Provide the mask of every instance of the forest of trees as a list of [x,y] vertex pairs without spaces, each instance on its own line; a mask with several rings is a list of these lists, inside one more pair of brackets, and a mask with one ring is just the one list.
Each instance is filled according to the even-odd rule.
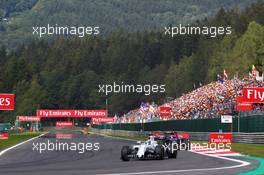
[[[120,32],[115,32],[106,37],[87,37],[83,39],[75,38],[69,39],[59,38],[50,43],[44,40],[21,46],[15,51],[8,53],[5,47],[0,48],[0,93],[16,93],[16,111],[0,112],[0,121],[13,121],[16,115],[35,115],[36,109],[44,108],[55,109],[96,109],[105,108],[105,100],[108,99],[110,115],[122,114],[139,106],[141,101],[153,101],[162,104],[167,97],[175,98],[193,89],[193,84],[205,84],[215,80],[217,73],[221,74],[225,68],[230,77],[237,73],[241,77],[247,74],[253,63],[260,71],[264,71],[264,3],[260,1],[241,11],[236,9],[227,11],[222,9],[211,19],[196,21],[196,25],[221,26],[232,26],[232,35],[213,38],[196,35],[173,37],[165,36],[163,32],[136,32],[132,33]],[[113,81],[131,84],[166,84],[166,94],[152,94],[148,96],[140,94],[111,94],[107,96],[98,92],[98,84],[112,84]]]
[[[171,24],[187,24],[199,19],[210,17],[216,13],[221,7],[225,9],[236,8],[244,8],[257,0],[182,0],[164,0],[160,1],[156,0],[0,0],[0,45],[5,44],[10,49],[22,44],[27,44],[34,39],[39,39],[32,36],[32,26],[45,26],[48,24],[53,25],[57,24],[60,26],[99,26],[102,35],[107,35],[113,32],[122,31],[128,32],[147,31],[160,31],[165,26]],[[9,22],[1,22],[1,17],[8,18]]]

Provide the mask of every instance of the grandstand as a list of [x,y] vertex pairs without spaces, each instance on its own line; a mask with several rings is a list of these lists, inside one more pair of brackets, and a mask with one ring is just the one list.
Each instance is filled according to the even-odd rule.
[[[235,77],[231,80],[227,79],[221,79],[198,88],[177,98],[159,106],[153,103],[152,104],[146,103],[140,106],[140,108],[131,111],[119,118],[115,115],[115,123],[132,123],[149,122],[163,120],[172,120],[195,119],[200,119],[215,118],[225,114],[238,114],[235,108],[236,104],[236,97],[241,95],[243,88],[248,87],[263,87],[264,84],[263,81],[257,81],[255,77],[249,76],[242,79]],[[159,115],[159,107],[166,106],[171,108],[171,115],[164,117]],[[263,104],[254,104],[254,109],[248,113],[257,114],[262,113]],[[244,112],[245,115],[248,112]]]

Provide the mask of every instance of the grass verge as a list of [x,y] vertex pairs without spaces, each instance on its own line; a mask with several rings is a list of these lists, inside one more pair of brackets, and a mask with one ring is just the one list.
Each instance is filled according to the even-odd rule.
[[245,144],[237,143],[233,143],[232,145],[232,149],[233,151],[241,153],[241,154],[253,156],[260,157],[264,158],[264,144]]
[[24,141],[29,139],[40,135],[44,133],[45,132],[35,132],[33,133],[27,132],[23,133],[17,134],[11,134],[8,140],[0,140],[0,150],[2,150],[9,147],[17,144]]

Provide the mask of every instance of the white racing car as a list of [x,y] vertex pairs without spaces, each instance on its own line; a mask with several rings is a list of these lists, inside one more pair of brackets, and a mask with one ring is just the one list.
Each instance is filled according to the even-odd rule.
[[[166,156],[169,158],[177,158],[177,149],[170,149],[168,145],[172,145],[170,144],[173,143],[173,139],[166,139],[165,135],[153,136],[154,135],[150,136],[148,140],[144,142],[139,142],[131,148],[128,146],[123,146],[121,152],[121,159],[124,161],[128,161],[131,159],[137,159],[141,160],[146,159],[154,159],[161,160]],[[175,142],[176,144],[176,139]]]

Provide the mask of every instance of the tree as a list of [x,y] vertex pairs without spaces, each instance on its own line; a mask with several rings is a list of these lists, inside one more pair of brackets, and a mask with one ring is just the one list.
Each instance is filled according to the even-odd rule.
[[[255,22],[251,22],[249,25],[247,30],[243,36],[237,40],[235,45],[231,52],[224,57],[224,65],[231,74],[235,74],[237,72],[241,75],[250,70],[252,65],[257,63],[257,58],[258,60],[257,53],[259,52],[263,52],[264,44],[264,27],[259,24]],[[263,70],[263,66],[261,66],[257,68],[260,70]],[[263,65],[263,60],[264,59],[260,60],[261,65]]]
[[[46,96],[46,91],[41,87],[36,78],[34,78],[31,82],[29,88],[23,93],[17,93],[17,99],[16,103],[20,105],[16,105],[16,111],[17,115],[36,115],[36,110],[42,107],[41,103],[42,104],[45,104]],[[20,85],[19,89],[21,90],[21,86],[25,86],[25,83],[22,82]]]
[[190,58],[184,58],[179,64],[171,65],[165,80],[166,86],[166,92],[167,96],[172,97],[177,97],[188,91],[192,89],[193,85],[194,81],[193,83],[192,71],[193,65],[192,61],[192,57],[188,57]]

